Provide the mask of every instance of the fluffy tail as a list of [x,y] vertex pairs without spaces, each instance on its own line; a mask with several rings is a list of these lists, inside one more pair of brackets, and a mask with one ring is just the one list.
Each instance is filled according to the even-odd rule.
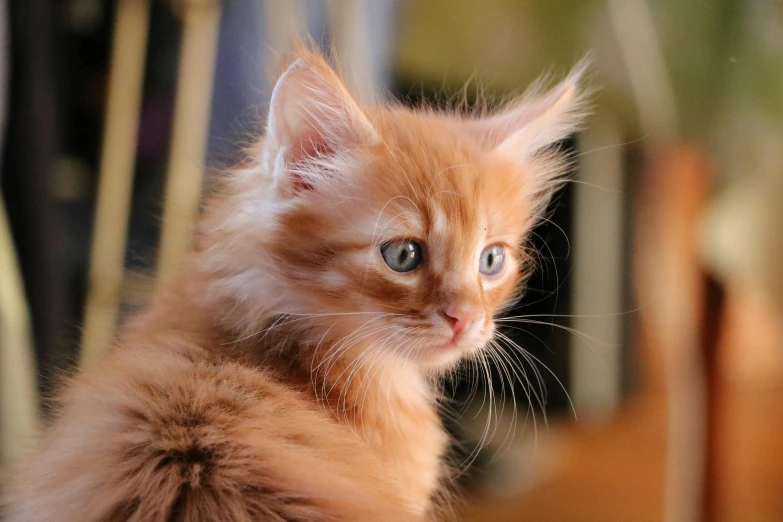
[[143,354],[107,368],[90,378],[82,378],[66,392],[60,415],[45,437],[42,452],[24,469],[8,492],[5,515],[8,522],[134,522],[383,521],[423,521],[404,503],[381,465],[352,434],[328,421],[304,399],[258,372],[239,365],[226,364],[190,363],[166,354]]

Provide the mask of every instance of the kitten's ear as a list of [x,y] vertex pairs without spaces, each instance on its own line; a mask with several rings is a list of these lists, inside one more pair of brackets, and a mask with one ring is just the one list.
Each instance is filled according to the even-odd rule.
[[294,61],[276,82],[271,99],[267,127],[266,148],[273,165],[276,186],[287,194],[315,187],[329,175],[328,158],[358,145],[375,143],[378,139],[376,131],[337,75],[320,57],[307,56]]
[[582,88],[581,82],[589,63],[587,59],[581,61],[561,83],[544,94],[527,94],[498,113],[479,122],[480,128],[490,143],[497,144],[498,152],[522,162],[579,130],[588,112],[587,100],[589,92]]

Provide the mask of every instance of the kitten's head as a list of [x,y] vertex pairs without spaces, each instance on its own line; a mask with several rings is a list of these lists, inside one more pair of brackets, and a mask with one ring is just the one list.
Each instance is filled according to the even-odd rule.
[[[531,268],[526,242],[532,227],[539,221],[568,161],[554,146],[577,128],[584,114],[584,98],[577,89],[581,68],[546,94],[527,95],[493,114],[476,117],[399,107],[365,108],[349,94],[343,83],[322,58],[303,52],[278,79],[272,96],[266,137],[258,154],[259,164],[238,173],[240,192],[235,194],[234,243],[245,246],[244,275],[233,282],[246,301],[257,299],[270,311],[284,313],[309,325],[317,324],[323,334],[345,339],[342,348],[369,347],[381,356],[401,356],[429,367],[443,367],[484,346],[494,333],[493,317],[518,295],[523,280]],[[253,295],[254,278],[265,278],[265,295]]]

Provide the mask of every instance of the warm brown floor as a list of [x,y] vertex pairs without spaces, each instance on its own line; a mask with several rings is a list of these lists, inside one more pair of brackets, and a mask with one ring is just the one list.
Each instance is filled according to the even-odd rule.
[[727,412],[721,431],[722,441],[721,464],[723,468],[722,479],[719,485],[720,498],[719,509],[723,521],[777,522],[783,520],[783,385],[769,387],[728,389]]
[[575,426],[558,428],[566,432],[560,445],[566,456],[560,472],[517,498],[500,500],[488,498],[478,499],[470,503],[464,520],[502,522],[507,521],[552,522],[575,521],[659,521],[663,495],[664,417],[663,401],[652,395],[633,401],[615,420],[600,429]]
[[[660,521],[662,509],[665,439],[665,405],[662,394],[650,393],[631,401],[615,419],[602,428],[565,427],[565,462],[560,472],[519,497],[511,499],[477,499],[470,503],[465,517],[467,521],[585,522]],[[729,522],[764,522],[783,521],[783,383],[759,385],[728,385],[725,389],[725,414],[720,435],[720,481],[718,489],[719,520]]]

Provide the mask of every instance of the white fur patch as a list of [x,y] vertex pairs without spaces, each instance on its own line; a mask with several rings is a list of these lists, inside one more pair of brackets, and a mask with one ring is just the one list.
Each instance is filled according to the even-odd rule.
[[448,229],[448,223],[446,215],[443,211],[439,206],[433,204],[430,209],[432,216],[432,229],[433,233],[438,234],[445,234]]
[[341,274],[337,272],[325,272],[320,275],[320,283],[326,288],[332,290],[339,290],[345,288],[349,283],[345,277]]

